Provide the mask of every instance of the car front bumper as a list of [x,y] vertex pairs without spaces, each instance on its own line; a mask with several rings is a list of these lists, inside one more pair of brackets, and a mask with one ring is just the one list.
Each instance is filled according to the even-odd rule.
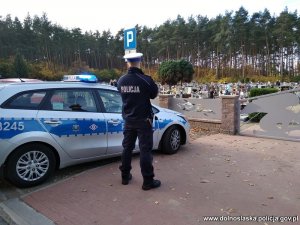
[[4,177],[4,169],[5,165],[3,163],[0,167],[0,178],[3,179]]
[[4,176],[5,164],[8,156],[11,152],[10,149],[14,147],[13,146],[12,143],[8,142],[7,140],[1,139],[0,140],[0,178],[3,178]]

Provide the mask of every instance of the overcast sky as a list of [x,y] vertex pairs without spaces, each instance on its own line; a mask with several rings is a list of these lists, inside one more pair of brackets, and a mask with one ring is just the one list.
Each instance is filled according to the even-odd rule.
[[13,18],[17,16],[22,23],[28,12],[32,19],[34,15],[41,16],[46,13],[50,21],[68,29],[76,28],[80,28],[84,31],[97,31],[110,30],[114,36],[121,28],[132,28],[137,24],[151,28],[161,25],[169,19],[175,20],[179,14],[186,20],[190,16],[202,15],[211,18],[215,17],[220,14],[225,15],[225,11],[236,11],[242,6],[248,11],[250,16],[254,12],[263,11],[266,7],[272,15],[278,16],[287,6],[290,13],[298,10],[298,17],[300,14],[300,0],[146,0],[75,0],[0,0],[0,16],[4,17],[9,14]]

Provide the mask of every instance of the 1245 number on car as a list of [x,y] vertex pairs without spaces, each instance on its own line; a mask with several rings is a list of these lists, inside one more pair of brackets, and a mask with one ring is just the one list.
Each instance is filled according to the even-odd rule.
[[14,131],[19,130],[24,130],[25,126],[24,127],[24,122],[0,122],[0,131],[7,131],[16,130]]

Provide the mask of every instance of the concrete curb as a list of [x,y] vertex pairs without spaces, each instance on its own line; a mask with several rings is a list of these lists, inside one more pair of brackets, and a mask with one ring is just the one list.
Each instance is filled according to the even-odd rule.
[[7,214],[8,213],[4,212],[3,208],[1,206],[2,202],[0,205],[0,224],[3,225],[16,225]]
[[2,211],[3,212],[5,217],[3,218],[8,224],[15,225],[42,225],[40,224],[47,225],[54,225],[55,223],[47,218],[43,215],[39,213],[35,210],[17,198],[15,198],[6,201],[0,204],[0,211]]

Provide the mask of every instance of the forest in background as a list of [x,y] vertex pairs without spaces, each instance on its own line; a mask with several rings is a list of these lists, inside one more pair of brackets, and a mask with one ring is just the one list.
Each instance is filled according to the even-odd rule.
[[[161,25],[154,28],[149,28],[145,26],[136,25],[137,33],[137,51],[144,53],[143,66],[145,73],[152,74],[154,78],[158,79],[157,72],[161,63],[165,61],[185,59],[194,66],[194,80],[204,82],[260,81],[272,81],[276,80],[289,81],[300,80],[300,18],[296,12],[289,12],[287,7],[277,17],[271,15],[268,9],[250,15],[245,8],[240,7],[238,11],[228,12],[210,19],[201,15],[191,16],[186,20],[179,15],[173,20],[167,20]],[[123,37],[124,29],[120,30],[115,36],[109,30],[100,32],[96,31],[83,32],[79,27],[69,30],[58,24],[53,24],[44,13],[41,17],[29,15],[21,22],[17,17],[13,18],[9,15],[0,16],[0,76],[5,77],[27,77],[48,80],[60,80],[63,74],[93,73],[103,80],[116,79],[127,69],[123,58],[124,52]]]

